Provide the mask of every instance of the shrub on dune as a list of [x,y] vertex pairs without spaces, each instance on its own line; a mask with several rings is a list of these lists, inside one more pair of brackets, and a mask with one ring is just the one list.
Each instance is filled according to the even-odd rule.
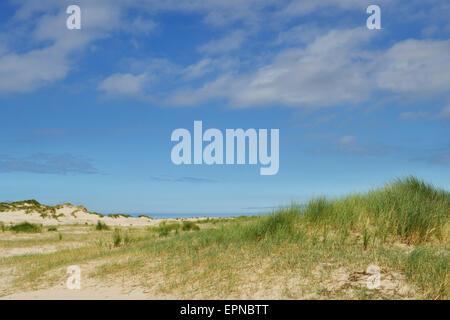
[[95,227],[96,230],[100,231],[104,230],[108,230],[110,229],[109,226],[106,225],[106,223],[99,221],[98,221]]
[[42,225],[30,223],[28,222],[21,222],[23,223],[16,224],[12,226],[9,227],[10,230],[14,232],[36,233],[42,232]]

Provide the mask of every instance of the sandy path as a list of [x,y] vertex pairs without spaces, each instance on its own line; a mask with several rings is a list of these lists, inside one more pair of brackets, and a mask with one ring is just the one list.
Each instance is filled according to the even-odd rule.
[[151,297],[142,289],[137,288],[130,290],[131,289],[126,290],[120,286],[115,285],[102,287],[94,286],[81,288],[80,290],[68,290],[62,283],[60,286],[51,288],[28,292],[18,293],[3,297],[0,298],[0,300],[118,300],[116,299],[125,300],[135,300],[156,299],[155,297]]

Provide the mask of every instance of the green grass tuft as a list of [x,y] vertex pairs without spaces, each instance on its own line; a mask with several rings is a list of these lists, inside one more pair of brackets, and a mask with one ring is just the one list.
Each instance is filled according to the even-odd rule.
[[413,177],[399,179],[389,184],[384,188],[375,190],[363,195],[354,195],[339,199],[330,200],[323,198],[311,200],[307,206],[302,212],[310,223],[317,225],[352,230],[362,233],[365,238],[375,236],[384,240],[390,237],[399,239],[407,243],[421,243],[436,239],[442,241],[445,236],[444,229],[448,223],[450,211],[450,193],[446,191],[437,189]]
[[95,227],[96,230],[99,231],[105,230],[109,230],[110,228],[106,223],[99,221],[98,221]]
[[182,226],[182,230],[185,231],[189,231],[191,230],[196,231],[200,230],[199,226],[194,223],[195,222],[189,221],[183,221]]
[[119,247],[122,241],[122,239],[120,229],[116,228],[115,227],[113,234],[113,243],[114,247]]
[[449,278],[450,272],[450,252],[448,248],[445,250],[433,250],[432,248],[420,247],[413,250],[407,259],[406,270],[407,277],[417,282],[425,292],[425,296],[430,299],[437,299],[450,296]]
[[16,224],[12,226],[8,227],[10,228],[8,229],[14,232],[34,233],[38,233],[42,232],[42,225],[25,222],[21,222],[23,223]]

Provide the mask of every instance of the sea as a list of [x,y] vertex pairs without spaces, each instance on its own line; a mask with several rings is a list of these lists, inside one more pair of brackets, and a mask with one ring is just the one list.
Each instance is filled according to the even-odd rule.
[[162,214],[156,213],[126,213],[134,217],[137,217],[141,215],[145,215],[151,218],[160,219],[178,219],[197,218],[201,217],[222,218],[234,217],[245,216],[253,216],[262,215],[262,213],[210,213],[212,214],[204,213],[199,214],[193,213],[160,213]]

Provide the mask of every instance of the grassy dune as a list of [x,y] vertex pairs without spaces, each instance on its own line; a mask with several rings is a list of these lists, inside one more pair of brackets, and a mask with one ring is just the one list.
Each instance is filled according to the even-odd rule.
[[[450,194],[411,177],[399,180],[365,194],[357,194],[338,199],[317,198],[303,206],[293,205],[266,216],[203,220],[195,224],[191,222],[163,223],[159,227],[107,229],[95,230],[95,226],[67,226],[55,232],[43,232],[34,239],[36,246],[44,244],[60,246],[54,253],[30,254],[0,258],[0,270],[10,270],[9,283],[0,289],[0,295],[37,288],[49,287],[66,279],[65,268],[78,263],[85,272],[86,281],[96,284],[119,282],[124,286],[141,288],[155,298],[249,298],[298,299],[302,298],[399,299],[449,299],[449,230]],[[380,289],[370,290],[365,285],[368,275],[365,271],[368,265],[376,265],[381,268],[382,285]],[[33,246],[33,239],[7,238],[9,231],[4,231],[0,236],[0,248]],[[63,245],[70,242],[82,245],[76,248],[67,248]]]

